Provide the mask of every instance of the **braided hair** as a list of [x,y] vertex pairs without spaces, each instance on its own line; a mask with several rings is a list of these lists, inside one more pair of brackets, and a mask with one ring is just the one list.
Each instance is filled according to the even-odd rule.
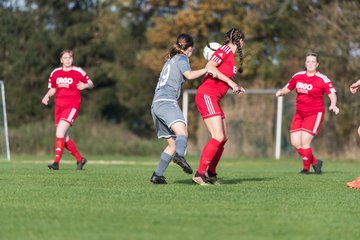
[[184,33],[181,33],[177,38],[176,43],[172,46],[170,48],[167,53],[165,57],[166,60],[170,59],[176,55],[179,54],[183,53],[183,51],[186,51],[189,47],[193,47],[194,46],[194,42],[192,36],[188,34]]
[[236,45],[237,46],[237,50],[236,50],[239,57],[240,63],[240,67],[238,67],[238,72],[241,73],[243,72],[243,66],[242,68],[243,62],[243,55],[242,48],[240,44],[240,39],[246,40],[245,39],[245,34],[238,28],[231,28],[225,35],[223,45],[230,43],[232,43]]

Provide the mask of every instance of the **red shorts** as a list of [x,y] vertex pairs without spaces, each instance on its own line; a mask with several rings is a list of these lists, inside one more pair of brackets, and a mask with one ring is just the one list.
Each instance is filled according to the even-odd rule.
[[220,101],[217,97],[205,94],[200,93],[199,95],[198,92],[195,96],[195,101],[197,108],[203,119],[204,119],[215,116],[221,116],[222,120],[225,117],[224,113],[220,106]]
[[78,115],[80,107],[63,107],[55,106],[55,113],[54,111],[55,119],[55,125],[58,125],[59,121],[62,120],[67,122],[71,125],[73,125]]
[[312,114],[304,114],[300,112],[296,111],[293,118],[290,130],[291,133],[299,131],[305,131],[309,133],[314,136],[317,135],[320,129],[324,116],[324,112],[320,112]]

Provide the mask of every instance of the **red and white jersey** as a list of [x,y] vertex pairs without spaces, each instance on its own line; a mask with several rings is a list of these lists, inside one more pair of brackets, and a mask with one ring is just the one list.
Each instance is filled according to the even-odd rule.
[[292,77],[286,86],[291,91],[295,89],[297,94],[296,101],[296,110],[307,113],[316,113],[320,111],[324,111],[324,101],[323,97],[324,93],[328,94],[337,92],[334,88],[330,79],[326,76],[318,72],[316,72],[314,76],[307,76],[306,71],[302,71],[293,75]]
[[[231,49],[228,45],[223,45],[214,53],[210,60],[215,62],[219,65],[217,67],[219,71],[228,77],[232,79],[236,75],[237,69],[234,55]],[[214,95],[221,99],[227,92],[230,86],[225,82],[211,76],[211,75],[207,74],[204,79],[203,83],[201,85],[198,90],[199,93],[205,93],[209,95]]]
[[78,67],[73,66],[70,71],[64,71],[61,67],[56,69],[52,72],[48,81],[48,88],[56,88],[55,103],[56,105],[64,107],[64,106],[75,107],[80,107],[81,99],[81,95],[80,90],[77,89],[77,85],[79,82],[88,83],[89,78],[84,70]]

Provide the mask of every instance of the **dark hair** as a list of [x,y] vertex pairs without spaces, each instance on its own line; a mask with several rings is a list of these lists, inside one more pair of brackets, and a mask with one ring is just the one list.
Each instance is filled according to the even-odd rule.
[[170,59],[177,54],[183,53],[183,51],[186,51],[189,47],[193,47],[194,46],[194,42],[192,36],[188,34],[184,33],[181,33],[177,38],[176,43],[172,46],[171,46],[166,55],[165,59]]
[[306,54],[306,57],[311,56],[317,57],[316,58],[316,60],[319,64],[319,57],[317,53],[313,52],[310,52]]
[[223,45],[230,43],[232,43],[236,45],[237,47],[237,51],[239,58],[240,62],[240,66],[238,68],[238,72],[241,73],[243,72],[243,66],[242,68],[243,62],[243,57],[242,48],[240,44],[240,39],[246,40],[245,39],[245,34],[238,28],[231,28],[225,35]]
[[[59,57],[61,61],[62,56],[66,53],[69,53],[72,57],[73,55],[73,51],[68,49],[63,50],[60,54],[60,57]],[[62,66],[63,65],[60,61],[60,66]]]

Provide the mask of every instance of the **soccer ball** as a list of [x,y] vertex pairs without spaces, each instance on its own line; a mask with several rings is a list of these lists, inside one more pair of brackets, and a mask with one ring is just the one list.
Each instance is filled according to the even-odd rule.
[[[215,50],[217,50],[220,46],[221,48],[221,44],[220,44],[216,42],[213,42],[209,43],[210,47],[212,48],[211,50],[206,44],[203,50],[203,55],[206,60],[209,61],[212,56],[213,55],[215,51],[213,51]],[[212,49],[215,49],[213,50]]]

